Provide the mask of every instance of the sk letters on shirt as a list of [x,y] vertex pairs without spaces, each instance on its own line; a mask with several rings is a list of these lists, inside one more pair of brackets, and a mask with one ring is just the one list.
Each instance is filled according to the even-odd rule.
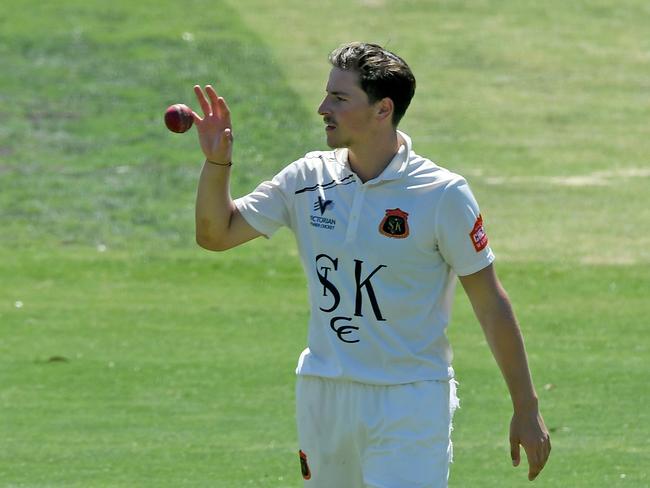
[[457,275],[468,275],[487,267],[494,259],[476,200],[463,178],[413,153],[409,136],[399,131],[404,143],[384,171],[376,178],[362,183],[350,169],[346,149],[311,153],[289,165],[271,180],[260,184],[253,192],[235,201],[237,208],[249,224],[269,238],[283,225],[294,232],[308,283],[311,308],[307,347],[300,356],[297,374],[342,379],[380,385],[400,384],[426,380],[445,380],[453,377],[450,346],[446,334]]

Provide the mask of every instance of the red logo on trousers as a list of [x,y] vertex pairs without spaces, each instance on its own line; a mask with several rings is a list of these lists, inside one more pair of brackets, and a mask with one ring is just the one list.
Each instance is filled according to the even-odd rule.
[[311,478],[311,474],[309,466],[307,460],[307,455],[301,450],[299,450],[299,452],[301,471],[302,475],[305,480],[309,480]]

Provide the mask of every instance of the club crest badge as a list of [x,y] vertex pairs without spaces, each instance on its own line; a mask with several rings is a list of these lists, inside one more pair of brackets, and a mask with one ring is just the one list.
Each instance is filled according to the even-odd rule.
[[479,252],[486,248],[488,244],[488,238],[486,233],[484,229],[482,215],[481,217],[480,213],[477,219],[472,230],[469,235],[476,252]]
[[408,237],[409,233],[408,218],[408,213],[397,208],[395,209],[387,209],[384,217],[379,226],[379,232],[386,237],[402,239]]

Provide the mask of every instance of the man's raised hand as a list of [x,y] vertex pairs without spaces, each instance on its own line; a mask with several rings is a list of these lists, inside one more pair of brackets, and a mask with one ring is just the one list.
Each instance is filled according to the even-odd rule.
[[204,116],[200,117],[196,112],[191,112],[197,129],[200,146],[207,160],[222,164],[230,163],[232,159],[233,138],[230,111],[223,97],[220,97],[211,85],[205,85],[205,94],[199,85],[194,85],[194,91]]

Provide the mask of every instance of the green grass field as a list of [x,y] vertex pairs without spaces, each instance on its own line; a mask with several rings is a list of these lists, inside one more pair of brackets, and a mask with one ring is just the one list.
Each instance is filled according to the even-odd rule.
[[[214,83],[233,109],[236,139],[233,194],[240,195],[310,149],[324,148],[322,125],[316,111],[328,75],[327,52],[342,42],[360,39],[384,44],[410,61],[419,89],[403,124],[419,152],[468,177],[481,206],[501,276],[521,321],[545,420],[552,432],[553,454],[535,487],[650,487],[649,343],[650,291],[650,138],[648,88],[650,6],[642,0],[572,2],[377,0],[307,2],[294,0],[88,2],[20,0],[0,6],[0,444],[0,487],[301,487],[293,412],[294,366],[306,338],[307,304],[305,282],[289,231],[220,255],[203,251],[194,244],[194,195],[202,160],[195,134],[173,135],[161,123],[165,106],[177,102],[193,103],[192,84]],[[511,412],[507,392],[464,295],[459,291],[451,330],[462,405],[456,416],[451,488],[528,487],[525,467],[511,468],[506,432]]]

